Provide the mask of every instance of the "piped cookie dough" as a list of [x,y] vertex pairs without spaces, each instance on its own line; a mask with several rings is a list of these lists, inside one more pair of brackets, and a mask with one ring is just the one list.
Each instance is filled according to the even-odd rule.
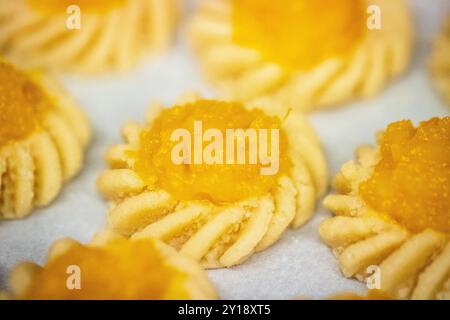
[[436,89],[443,99],[446,104],[450,107],[450,12],[443,24],[442,29],[435,39],[432,46],[431,53],[428,64],[432,81]]
[[[134,239],[154,237],[160,239],[208,268],[230,267],[244,261],[255,252],[264,250],[277,241],[288,227],[299,227],[308,221],[314,213],[316,199],[325,192],[327,184],[327,172],[326,163],[317,137],[303,116],[297,112],[280,113],[278,106],[253,107],[237,102],[204,99],[196,95],[189,95],[167,110],[158,104],[151,106],[146,123],[127,123],[122,130],[126,144],[111,146],[105,155],[109,168],[99,176],[98,183],[99,191],[112,203],[108,213],[109,228],[120,235]],[[249,134],[240,141],[237,136],[227,139],[228,130]],[[256,139],[258,146],[245,139]],[[243,151],[244,158],[240,158],[239,151]],[[276,142],[278,150],[272,149]],[[199,135],[199,124],[203,128]]]
[[362,281],[379,279],[379,287],[374,288],[392,297],[402,299],[450,299],[450,200],[448,196],[450,189],[450,117],[432,119],[422,122],[416,127],[409,121],[401,121],[390,124],[380,137],[377,147],[360,147],[357,151],[357,162],[351,161],[344,164],[334,180],[334,187],[338,193],[325,198],[324,203],[336,216],[325,220],[321,223],[319,231],[325,243],[333,249],[343,273],[347,277],[355,277]]
[[16,63],[28,68],[45,68],[53,71],[89,74],[96,73],[125,71],[133,67],[145,57],[161,53],[167,50],[173,38],[180,7],[178,0],[115,0],[111,1],[65,0],[20,0],[14,1],[0,0],[0,52]]
[[78,173],[82,165],[84,151],[90,139],[91,131],[89,122],[85,114],[54,80],[38,72],[24,72],[0,58],[0,219],[11,219],[24,217],[31,213],[34,208],[46,206],[50,204],[60,192],[62,185]]
[[31,213],[34,208],[49,205],[59,193],[63,183],[76,175],[82,166],[84,150],[90,138],[90,126],[85,114],[54,80],[40,73],[34,72],[24,72],[18,69],[13,65],[0,58],[0,215],[0,219],[21,218]]
[[216,293],[206,274],[199,265],[178,253],[170,247],[154,239],[149,239],[130,241],[123,239],[116,235],[105,233],[96,236],[93,243],[88,245],[83,245],[71,239],[67,238],[57,241],[52,245],[46,263],[42,266],[29,262],[24,262],[16,266],[11,272],[10,285],[13,290],[12,297],[16,299],[49,300],[119,300],[212,299],[216,298]]
[[304,111],[335,106],[356,98],[367,98],[375,96],[394,78],[403,73],[409,63],[413,39],[413,27],[407,2],[403,0],[378,0],[374,1],[360,0],[293,1],[289,0],[276,1],[264,0],[215,0],[201,2],[190,26],[190,39],[208,80],[213,83],[222,97],[243,101],[274,101]]

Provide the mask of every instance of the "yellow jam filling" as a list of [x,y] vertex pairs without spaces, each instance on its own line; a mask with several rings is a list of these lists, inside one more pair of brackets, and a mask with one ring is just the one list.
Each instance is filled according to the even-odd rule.
[[43,115],[51,108],[52,104],[39,87],[34,83],[24,74],[16,69],[10,64],[0,60],[0,147],[12,142],[25,138],[31,133],[38,129]]
[[[99,299],[143,299],[147,300],[156,299],[188,299],[189,295],[185,287],[186,274],[167,264],[166,260],[160,252],[153,240],[148,240],[129,241],[125,240],[115,241],[101,248],[88,247],[78,244],[72,247],[66,252],[52,260],[39,272],[25,295],[21,299],[65,299],[69,300],[86,299],[90,300]],[[73,265],[80,268],[74,270]]]
[[[257,109],[249,110],[239,103],[224,102],[209,100],[199,100],[194,103],[163,110],[150,127],[144,130],[140,138],[140,146],[138,151],[135,155],[135,169],[148,185],[166,190],[179,200],[209,200],[215,202],[233,202],[265,194],[277,186],[277,176],[288,171],[291,164],[287,153],[288,147],[287,137],[281,129],[281,120],[277,117],[269,117],[262,111]],[[214,129],[223,136],[222,148],[217,148],[210,155],[218,155],[218,161],[212,163],[203,158],[201,163],[196,163],[194,158],[199,155],[200,150],[206,152],[213,143],[219,140],[215,138],[210,140],[206,139],[200,140],[200,136],[195,132],[195,122],[202,122],[202,131],[205,136],[209,129]],[[245,150],[236,136],[228,141],[234,143],[234,158],[232,153],[227,151],[232,149],[232,144],[226,142],[227,129],[251,129],[255,132],[262,133],[263,129],[267,130],[267,148],[260,147],[259,143],[264,140],[258,138],[257,146],[251,142],[250,138],[245,140]],[[171,140],[173,131],[181,128],[187,130],[192,138],[188,150],[190,163],[174,163],[172,152],[175,145],[179,145],[181,140]],[[261,174],[263,168],[268,167],[267,162],[260,161],[250,162],[250,155],[257,148],[258,152],[268,150],[268,155],[272,155],[272,146],[278,148],[278,171],[274,174]],[[272,131],[279,131],[278,139],[272,141]],[[238,161],[239,154],[246,157],[244,163]],[[227,162],[227,156],[233,161]],[[198,141],[197,148],[194,141]]]
[[47,13],[62,14],[67,14],[67,10],[70,6],[75,5],[80,8],[81,14],[83,11],[88,12],[103,13],[116,8],[121,7],[125,5],[127,0],[27,0],[29,4],[32,8],[41,12]]
[[362,37],[366,28],[366,1],[362,0],[263,0],[232,0],[232,8],[233,41],[240,45],[258,50],[265,60],[276,63],[288,70],[309,70],[329,58],[337,58],[346,56],[352,52],[358,42]]
[[450,117],[434,118],[421,124],[416,128],[408,121],[400,121],[389,125],[382,137],[380,144],[381,159],[375,168],[371,177],[360,185],[360,191],[367,204],[379,211],[387,214],[395,220],[413,232],[419,232],[427,228],[448,233],[450,232]]

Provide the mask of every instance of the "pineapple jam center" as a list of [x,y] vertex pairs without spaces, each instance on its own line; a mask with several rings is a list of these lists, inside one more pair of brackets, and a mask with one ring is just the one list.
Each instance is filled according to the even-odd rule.
[[232,0],[232,13],[233,41],[242,46],[255,49],[260,52],[264,59],[275,63],[287,70],[308,70],[318,65],[329,58],[342,58],[348,56],[362,37],[366,28],[366,0],[322,0],[318,1],[310,0]]
[[419,232],[427,228],[446,233],[450,233],[450,117],[434,118],[421,124],[416,128],[408,121],[400,121],[389,125],[382,137],[380,144],[381,159],[375,168],[371,177],[360,185],[360,191],[367,204],[377,210],[387,214],[395,220],[413,232]]
[[334,300],[391,300],[393,299],[384,293],[378,290],[369,290],[367,294],[363,295],[361,295],[354,293],[349,292],[347,293],[341,293],[330,296],[329,299]]
[[114,9],[125,6],[127,0],[27,0],[30,6],[34,9],[40,12],[54,14],[67,14],[66,10],[73,5],[79,6],[81,13],[86,12],[102,13],[107,12]]
[[16,69],[11,64],[0,61],[0,147],[21,139],[25,138],[33,132],[39,129],[42,118],[52,106],[51,102],[39,87],[29,79],[29,77]]
[[[263,111],[258,109],[248,110],[242,104],[210,100],[198,100],[196,102],[163,110],[153,122],[151,126],[143,131],[140,138],[139,149],[134,155],[135,161],[134,168],[149,186],[154,188],[158,187],[169,192],[176,200],[207,200],[217,203],[238,201],[265,194],[275,188],[277,184],[277,178],[280,174],[287,173],[291,165],[287,152],[288,148],[288,142],[287,137],[281,128],[282,123],[280,118],[266,115]],[[272,154],[272,147],[277,147],[278,153],[277,161],[278,169],[275,174],[265,175],[261,173],[266,164],[260,161],[250,162],[250,154],[255,154],[255,139],[246,138],[242,139],[235,135],[228,139],[227,134],[231,129],[244,130],[249,129],[260,134],[267,130],[266,149],[256,144],[257,152],[267,151]],[[192,138],[186,152],[189,156],[188,162],[178,163],[173,161],[172,151],[175,145],[179,145],[180,141],[172,139],[173,132],[180,128],[187,130]],[[210,128],[224,138],[205,139]],[[205,155],[209,149],[210,155],[217,156],[215,162],[208,161]],[[196,126],[201,121],[203,135],[198,133]],[[274,130],[278,132],[278,140],[274,140],[271,134]],[[203,158],[201,163],[195,162],[195,158],[200,154]],[[245,162],[238,162],[239,155],[245,155]],[[254,134],[259,143],[264,140],[260,135]],[[210,149],[212,145],[216,146],[215,150]],[[225,161],[229,158],[231,162]],[[230,152],[231,148],[235,153]]]
[[[87,247],[80,244],[75,245],[65,253],[52,260],[39,272],[25,295],[23,299],[57,299],[72,300],[85,299],[89,300],[102,299],[122,300],[137,299],[149,300],[162,299],[188,299],[189,295],[184,285],[187,275],[181,271],[168,264],[152,239],[134,241],[120,240],[112,242],[101,248]],[[70,266],[79,266],[79,289],[68,289],[69,278],[72,274],[67,271]]]

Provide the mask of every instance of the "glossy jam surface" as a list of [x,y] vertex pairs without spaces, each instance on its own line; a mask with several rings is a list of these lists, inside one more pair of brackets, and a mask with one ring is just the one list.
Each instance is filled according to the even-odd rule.
[[[290,166],[290,160],[287,153],[288,144],[287,137],[281,127],[281,120],[277,117],[267,116],[263,111],[256,109],[248,110],[242,104],[209,100],[199,100],[194,103],[163,110],[150,127],[141,134],[139,151],[134,155],[136,159],[135,169],[148,185],[161,188],[169,192],[178,200],[209,200],[215,202],[229,202],[242,200],[255,196],[262,195],[272,190],[276,185],[278,175],[288,171]],[[188,130],[192,136],[191,145],[191,161],[195,152],[194,145],[194,121],[202,121],[203,133],[210,129],[217,129],[222,135],[226,141],[226,129],[246,129],[251,128],[256,130],[263,129],[278,129],[279,135],[278,144],[279,156],[279,169],[277,173],[272,175],[261,175],[261,168],[266,166],[259,161],[251,164],[247,157],[245,163],[237,163],[237,139],[233,139],[236,147],[234,162],[228,165],[225,161],[221,163],[207,163],[204,158],[202,163],[185,163],[177,164],[173,161],[171,153],[175,145],[181,142],[172,140],[171,136],[174,130],[181,128]],[[212,140],[203,140],[202,149],[206,150]],[[249,154],[250,141],[246,139],[245,150],[245,156]],[[227,145],[224,140],[222,151],[225,159]],[[268,133],[268,150],[271,150],[272,142]]]
[[25,138],[31,133],[39,128],[41,118],[51,107],[51,103],[39,87],[34,83],[24,74],[10,64],[0,60],[0,147],[12,142]]
[[409,120],[390,124],[382,137],[380,144],[381,160],[376,166],[371,177],[360,185],[360,191],[367,204],[381,212],[385,213],[413,232],[418,232],[428,228],[444,232],[450,232],[450,117],[436,118],[421,123],[416,129]]
[[366,1],[360,0],[323,0],[319,1],[303,0],[232,0],[233,41],[240,45],[258,50],[267,61],[276,63],[288,70],[308,70],[329,58],[346,56],[352,52],[366,30]]
[[[63,254],[50,261],[38,274],[23,299],[68,299],[72,300],[83,299],[93,300],[98,299],[185,299],[189,297],[184,286],[186,275],[182,272],[167,264],[153,240],[143,240],[135,241],[122,240],[112,242],[104,247],[100,248],[87,247],[79,244],[75,245]],[[75,272],[67,268],[71,266],[79,266],[80,289],[68,289],[68,283],[70,288],[74,288],[75,283],[72,277],[76,276]]]
[[108,11],[125,5],[128,0],[27,0],[31,7],[42,12],[49,13],[67,14],[67,10],[70,6],[75,5],[79,7],[81,12],[93,12],[100,13]]

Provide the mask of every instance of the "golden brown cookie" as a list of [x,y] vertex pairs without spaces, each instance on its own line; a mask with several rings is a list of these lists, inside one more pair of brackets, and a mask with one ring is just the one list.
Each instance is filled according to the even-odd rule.
[[71,178],[79,171],[82,164],[84,150],[90,138],[90,126],[85,114],[54,80],[36,72],[27,73],[19,70],[14,66],[0,58],[0,212],[0,218],[20,218],[29,214],[34,208],[48,205],[58,194],[63,183]]
[[[164,110],[160,104],[152,104],[145,124],[130,122],[123,127],[124,144],[111,146],[106,153],[108,168],[98,179],[98,189],[111,203],[108,214],[109,228],[121,235],[135,239],[153,237],[160,239],[209,268],[228,267],[242,262],[255,252],[263,250],[277,241],[288,226],[299,227],[309,220],[314,213],[316,199],[325,192],[327,184],[327,166],[316,134],[299,112],[280,113],[276,105],[253,108],[240,103],[214,100],[207,100],[195,95],[188,95],[171,108]],[[195,140],[185,149],[179,162],[174,161],[173,155],[181,154],[177,148],[184,146],[185,141],[176,143],[173,135],[179,128],[195,137],[199,121],[203,127],[205,140],[196,144]],[[231,139],[213,150],[213,144],[226,136],[229,130],[241,130],[249,135],[242,146],[236,136],[230,135]],[[198,149],[192,149],[194,145],[203,147],[203,161],[197,162]],[[257,149],[249,141],[259,135]],[[262,161],[269,154],[263,151],[271,150],[272,161]],[[244,157],[239,164],[239,150],[244,150]],[[271,164],[273,172],[266,172]],[[277,160],[278,170],[273,169]],[[249,159],[258,155],[254,162]],[[273,147],[279,147],[277,152]]]
[[376,95],[390,80],[404,71],[409,62],[413,37],[412,23],[408,6],[405,0],[331,0],[319,1],[223,0],[205,1],[201,2],[190,28],[190,37],[207,78],[215,85],[222,96],[232,99],[245,101],[274,100],[297,109],[309,111],[314,109],[335,106],[354,98],[367,98]]
[[403,299],[450,299],[450,199],[448,195],[450,191],[450,117],[429,119],[415,128],[410,121],[401,121],[390,124],[381,136],[377,147],[364,146],[357,150],[357,161],[344,164],[334,180],[334,187],[339,194],[326,196],[323,204],[337,216],[325,220],[321,223],[319,231],[325,243],[333,249],[343,273],[347,277],[354,277],[363,281],[370,276],[372,282],[378,279],[379,283],[374,289],[378,289],[393,297]]
[[18,299],[27,299],[102,300],[106,299],[121,300],[200,299],[215,299],[216,295],[213,287],[202,268],[191,260],[179,254],[172,248],[159,241],[152,239],[129,241],[115,235],[101,234],[95,240],[93,244],[83,245],[67,237],[52,244],[46,264],[42,266],[29,262],[25,262],[18,265],[12,271],[10,280],[13,291],[12,297]]
[[126,70],[134,66],[143,56],[158,53],[167,49],[173,36],[179,8],[178,0],[103,0],[99,1],[79,0],[18,0],[14,1],[0,0],[0,51],[22,66],[32,68],[38,67],[49,68],[57,71],[83,73],[94,73]]
[[337,294],[332,295],[327,298],[329,300],[393,300],[392,297],[387,296],[376,292],[369,291],[367,294],[363,295],[350,292],[345,292]]
[[429,69],[434,84],[437,90],[441,95],[444,101],[450,106],[450,13],[443,25],[442,29],[440,33],[436,38],[433,43],[432,51],[429,60]]

